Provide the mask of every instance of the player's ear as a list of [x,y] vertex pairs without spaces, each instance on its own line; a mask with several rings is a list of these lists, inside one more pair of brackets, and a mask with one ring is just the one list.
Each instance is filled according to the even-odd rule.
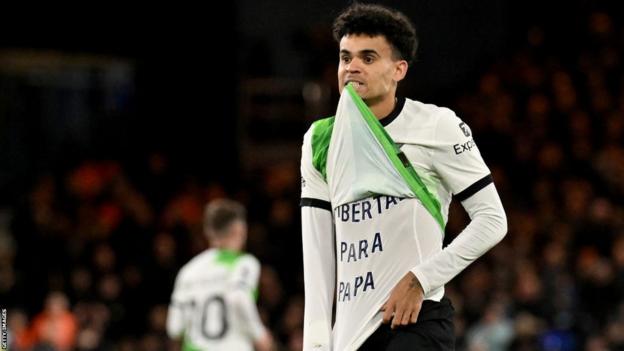
[[408,65],[407,61],[403,60],[399,60],[395,62],[394,77],[393,77],[396,82],[398,82],[402,80],[406,75],[408,69]]

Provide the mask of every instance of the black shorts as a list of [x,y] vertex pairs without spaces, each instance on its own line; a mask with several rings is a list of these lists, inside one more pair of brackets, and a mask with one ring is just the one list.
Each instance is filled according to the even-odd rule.
[[443,298],[440,302],[425,300],[422,305],[417,322],[412,324],[396,328],[393,331],[390,327],[390,323],[381,325],[365,342],[358,350],[361,351],[396,351],[419,350],[455,350],[455,340],[453,319],[454,309],[448,298]]

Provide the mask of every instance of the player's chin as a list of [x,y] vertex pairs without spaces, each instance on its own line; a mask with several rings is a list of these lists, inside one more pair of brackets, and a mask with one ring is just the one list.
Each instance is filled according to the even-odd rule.
[[367,97],[366,91],[361,88],[355,88],[354,91],[358,96],[364,100],[366,100],[368,96]]
[[365,103],[370,104],[373,100],[368,94],[358,93],[358,94],[362,99]]

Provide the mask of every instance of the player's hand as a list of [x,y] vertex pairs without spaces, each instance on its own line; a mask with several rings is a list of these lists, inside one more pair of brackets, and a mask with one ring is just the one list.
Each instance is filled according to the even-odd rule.
[[389,298],[384,304],[381,309],[383,312],[383,323],[391,322],[392,330],[398,326],[403,326],[412,323],[416,323],[424,298],[424,292],[420,283],[416,277],[412,272],[408,272],[396,285],[393,289]]

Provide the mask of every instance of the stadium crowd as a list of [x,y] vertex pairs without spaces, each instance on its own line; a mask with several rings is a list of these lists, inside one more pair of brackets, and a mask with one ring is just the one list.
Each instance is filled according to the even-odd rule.
[[[478,83],[457,97],[450,107],[470,125],[482,155],[490,166],[509,218],[509,233],[503,242],[445,287],[456,309],[456,332],[459,350],[624,350],[624,105],[624,26],[606,12],[589,12],[574,46],[557,47],[548,28],[534,26],[528,31],[526,45],[491,65],[478,79]],[[153,152],[137,165],[111,160],[88,159],[60,173],[40,174],[27,192],[0,219],[0,306],[7,309],[10,351],[69,350],[166,350],[170,345],[165,332],[166,314],[174,279],[180,266],[206,247],[201,224],[203,207],[211,199],[230,196],[248,206],[250,229],[248,248],[262,263],[258,304],[261,316],[285,351],[301,350],[303,305],[302,264],[299,213],[299,160],[266,165],[244,175],[236,187],[203,182],[196,177],[176,172],[175,161],[165,153]],[[446,240],[451,240],[468,221],[460,205],[452,205]]]

